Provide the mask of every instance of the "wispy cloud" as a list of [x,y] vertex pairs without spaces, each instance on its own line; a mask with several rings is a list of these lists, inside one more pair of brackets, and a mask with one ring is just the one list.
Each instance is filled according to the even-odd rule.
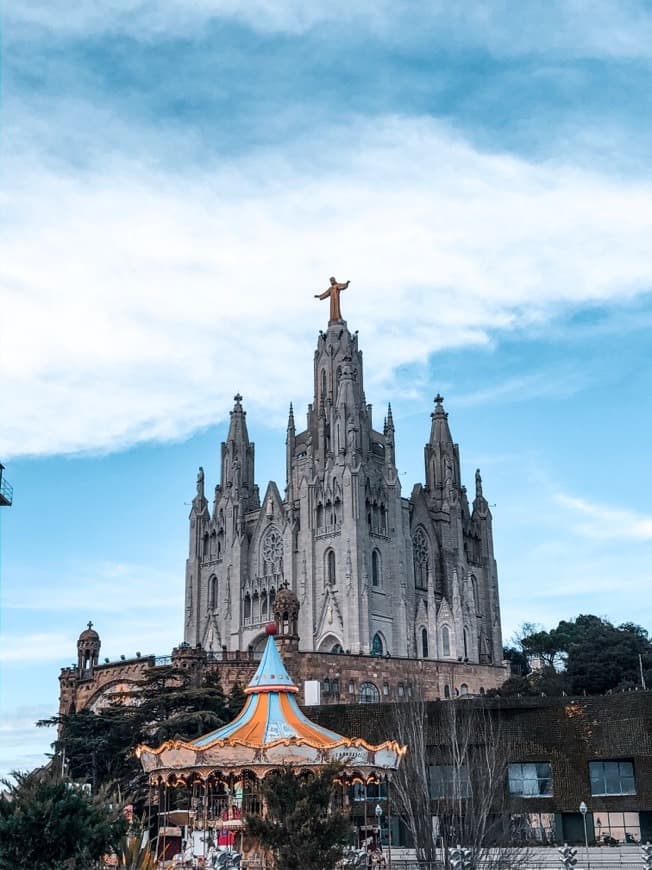
[[173,572],[165,573],[151,569],[147,564],[129,564],[113,562],[101,562],[91,568],[74,565],[67,565],[56,571],[40,571],[38,579],[25,584],[13,580],[4,584],[3,595],[3,607],[7,609],[84,614],[90,615],[123,613],[145,609],[159,613],[163,610],[178,613],[182,596],[178,575]]
[[[436,350],[488,342],[493,333],[539,323],[558,309],[631,297],[652,286],[652,262],[648,242],[652,226],[652,192],[646,183],[621,183],[568,166],[535,165],[509,156],[482,153],[434,121],[390,117],[370,125],[364,122],[295,144],[295,160],[269,149],[195,172],[165,171],[120,159],[100,171],[54,173],[35,165],[15,165],[14,181],[6,185],[2,206],[7,224],[1,247],[4,334],[0,354],[4,409],[0,453],[11,455],[111,449],[144,440],[179,438],[225,414],[235,387],[261,412],[277,414],[281,397],[305,400],[308,390],[302,364],[325,313],[311,297],[331,273],[353,279],[343,307],[351,325],[365,322],[363,341],[376,384],[383,384],[400,365],[423,361]],[[309,156],[318,143],[329,148],[328,165],[314,165]]]
[[514,402],[530,400],[534,398],[563,398],[575,395],[586,383],[587,379],[585,373],[571,369],[562,370],[558,368],[551,368],[550,370],[536,371],[512,377],[467,394],[456,395],[455,400],[456,407],[483,405],[493,401]]
[[24,771],[31,770],[46,763],[51,744],[55,738],[54,728],[35,728],[35,722],[53,715],[52,709],[46,705],[31,705],[5,710],[0,718],[0,778],[7,777],[11,771]]
[[482,49],[497,55],[509,57],[525,54],[559,57],[649,57],[652,40],[652,16],[645,0],[599,0],[591,5],[590,15],[583,0],[533,0],[519,7],[508,0],[469,0],[455,7],[442,0],[419,5],[401,0],[364,0],[354,4],[341,0],[314,0],[310,4],[297,0],[251,0],[247,4],[234,0],[169,0],[164,4],[148,0],[105,0],[101,4],[80,0],[73,8],[62,0],[26,0],[8,7],[6,17],[11,24],[30,28],[41,27],[51,32],[75,36],[103,33],[124,33],[144,39],[165,38],[170,32],[188,34],[201,30],[212,22],[233,21],[263,33],[284,33],[297,36],[319,27],[343,31],[356,28],[380,39],[395,40],[398,32],[405,39]]
[[647,541],[652,539],[652,516],[638,513],[629,509],[610,506],[594,502],[578,497],[562,493],[557,493],[556,498],[557,503],[567,509],[574,519],[572,527],[575,533],[591,538],[602,540],[606,539]]

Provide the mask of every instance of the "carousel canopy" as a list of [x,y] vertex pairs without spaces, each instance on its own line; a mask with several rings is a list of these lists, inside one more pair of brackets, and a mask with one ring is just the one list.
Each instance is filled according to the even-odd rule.
[[146,772],[153,776],[165,776],[177,770],[184,777],[195,771],[204,776],[212,770],[226,770],[266,768],[289,764],[312,767],[338,761],[364,768],[391,770],[397,767],[405,749],[392,740],[373,747],[360,738],[347,738],[313,723],[300,710],[295,697],[298,690],[286,670],[273,637],[270,633],[259,667],[245,691],[248,697],[242,711],[231,723],[192,741],[169,740],[156,748],[142,745],[137,748],[137,753]]

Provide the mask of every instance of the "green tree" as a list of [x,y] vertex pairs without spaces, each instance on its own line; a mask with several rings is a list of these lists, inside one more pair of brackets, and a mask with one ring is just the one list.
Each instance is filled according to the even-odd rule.
[[[641,671],[647,684],[652,676],[652,647],[646,630],[631,622],[616,626],[607,620],[590,614],[582,614],[574,619],[560,621],[558,625],[549,631],[540,629],[524,634],[520,639],[520,651],[531,660],[536,657],[544,667],[527,675],[527,684],[532,691],[548,694],[571,693],[602,694],[608,691],[625,689],[641,685]],[[521,693],[528,691],[518,679],[509,683]],[[510,693],[510,685],[500,689],[500,694]]]
[[242,687],[239,682],[234,682],[229,693],[227,704],[230,718],[235,718],[239,713],[243,707],[247,697]]
[[226,723],[232,717],[218,678],[209,672],[197,686],[196,674],[171,666],[151,668],[129,696],[120,697],[97,712],[87,710],[60,715],[36,723],[41,726],[54,725],[60,730],[55,744],[55,765],[60,771],[65,757],[66,771],[71,778],[90,783],[94,792],[103,785],[115,783],[123,793],[132,795],[136,803],[142,798],[145,780],[140,764],[133,751],[139,743],[157,745],[169,738],[193,739]]
[[343,847],[349,831],[349,821],[346,815],[332,808],[334,780],[342,768],[338,765],[329,765],[312,777],[298,776],[292,768],[286,767],[274,771],[265,778],[263,789],[267,810],[266,817],[252,816],[247,819],[247,832],[260,842],[262,846],[272,852],[276,861],[277,870],[332,870],[343,853]]
[[127,823],[118,805],[111,802],[106,791],[92,797],[79,785],[57,779],[52,771],[41,769],[28,773],[13,772],[14,782],[2,780],[6,792],[0,795],[0,870],[85,870],[105,853],[114,849],[126,831]]

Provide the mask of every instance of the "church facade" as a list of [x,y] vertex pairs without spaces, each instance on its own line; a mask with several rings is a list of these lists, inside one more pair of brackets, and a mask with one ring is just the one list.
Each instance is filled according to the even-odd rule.
[[502,647],[497,571],[494,557],[491,514],[477,470],[472,503],[462,482],[459,448],[453,441],[442,397],[437,395],[424,455],[424,478],[407,497],[402,493],[395,458],[395,429],[390,405],[381,430],[373,428],[372,409],[365,398],[363,356],[338,307],[325,332],[320,332],[314,357],[314,393],[304,429],[298,432],[291,405],[286,436],[286,480],[283,492],[271,481],[262,494],[255,477],[254,445],[250,439],[241,395],[236,395],[227,438],[222,445],[219,481],[209,503],[201,467],[189,519],[190,539],[186,571],[184,641],[216,655],[248,649],[258,653],[265,641],[265,626],[273,617],[275,599],[283,588],[293,590],[299,603],[297,634],[299,651],[387,656],[501,667]]

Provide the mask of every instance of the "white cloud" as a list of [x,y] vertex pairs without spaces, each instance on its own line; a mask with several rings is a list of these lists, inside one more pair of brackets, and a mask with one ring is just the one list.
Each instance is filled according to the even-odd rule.
[[652,192],[648,183],[621,182],[563,165],[536,165],[509,156],[484,154],[430,120],[387,118],[319,132],[284,155],[267,149],[217,166],[167,172],[118,158],[82,172],[44,166],[34,158],[11,162],[0,204],[5,225],[0,248],[3,337],[0,347],[3,411],[0,451],[2,456],[112,449],[143,440],[179,438],[226,415],[234,390],[243,391],[249,407],[277,423],[288,400],[305,401],[311,386],[306,375],[317,328],[326,323],[326,307],[312,298],[332,274],[353,280],[342,302],[351,328],[361,327],[369,388],[388,382],[399,365],[422,361],[440,348],[488,342],[493,332],[542,323],[561,307],[628,298],[652,286]]
[[652,516],[641,514],[625,508],[614,507],[589,501],[582,498],[558,492],[556,499],[559,504],[568,510],[573,517],[573,530],[578,534],[591,538],[602,540],[610,539],[647,541],[652,540]]

